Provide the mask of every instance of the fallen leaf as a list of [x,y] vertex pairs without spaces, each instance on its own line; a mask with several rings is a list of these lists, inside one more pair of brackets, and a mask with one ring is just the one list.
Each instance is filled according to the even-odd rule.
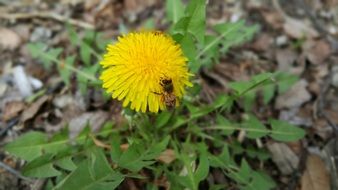
[[263,51],[263,52],[268,50],[272,44],[273,43],[273,39],[269,34],[265,33],[264,33],[260,35],[259,36],[254,42],[252,45],[252,48],[257,51]]
[[295,62],[297,58],[297,53],[296,55],[295,51],[291,51],[290,49],[278,49],[276,53],[276,58],[278,65],[278,71],[290,72],[290,71],[293,67],[293,63]]
[[265,21],[267,23],[274,29],[277,30],[282,28],[283,26],[283,19],[279,13],[275,11],[271,11],[271,9],[267,9],[267,10],[262,11],[262,14]]
[[28,120],[33,118],[38,112],[42,106],[42,105],[48,101],[50,97],[46,95],[45,95],[41,97],[36,101],[29,106],[28,109],[24,110],[23,114],[22,115],[21,121],[24,122]]
[[324,163],[320,157],[314,154],[312,154],[308,156],[306,163],[306,168],[301,179],[301,190],[330,190],[330,180],[328,172],[325,167]]
[[302,79],[292,86],[288,91],[283,94],[278,96],[276,102],[276,106],[274,106],[278,109],[287,108],[293,108],[301,106],[304,103],[310,100],[311,99],[311,95],[310,94],[306,88],[308,84],[306,80]]
[[170,149],[168,149],[166,150],[160,154],[160,155],[157,159],[162,162],[168,164],[169,164],[176,159],[175,153],[174,150]]
[[21,39],[19,35],[18,34],[11,30],[6,28],[0,27],[0,48],[1,48],[9,50],[13,50],[20,46],[20,42],[21,44]]
[[273,162],[276,164],[279,169],[284,175],[288,175],[292,173],[297,168],[299,163],[299,159],[297,155],[285,144],[283,143],[278,143],[274,142],[272,143],[268,143],[267,146],[268,149],[271,153]]
[[6,121],[16,116],[23,110],[25,106],[24,102],[20,101],[10,101],[12,102],[7,102],[4,109],[3,110],[3,120]]
[[303,47],[305,54],[306,58],[313,64],[316,65],[323,64],[324,61],[328,58],[331,53],[331,49],[330,44],[323,40],[318,40],[320,41],[307,41],[306,44],[305,42]]
[[285,19],[285,23],[283,24],[283,28],[286,34],[293,38],[299,39],[304,37],[309,38],[315,38],[319,36],[319,34],[310,24],[303,20],[294,19],[290,17],[286,17]]
[[98,131],[107,120],[109,118],[109,114],[107,112],[101,111],[97,111],[95,112],[90,112],[84,113],[77,117],[70,120],[69,125],[69,133],[70,139],[74,139],[87,125],[88,124],[93,132]]

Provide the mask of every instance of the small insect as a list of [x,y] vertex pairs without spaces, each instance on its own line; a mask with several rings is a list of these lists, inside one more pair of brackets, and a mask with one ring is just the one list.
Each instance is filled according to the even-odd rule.
[[157,36],[165,34],[161,31],[153,31],[153,33],[156,37]]
[[175,107],[176,103],[176,97],[174,93],[174,87],[171,79],[165,78],[167,79],[161,78],[160,80],[160,84],[162,87],[163,93],[154,93],[160,95],[161,95],[161,101],[165,103],[166,107],[170,109]]

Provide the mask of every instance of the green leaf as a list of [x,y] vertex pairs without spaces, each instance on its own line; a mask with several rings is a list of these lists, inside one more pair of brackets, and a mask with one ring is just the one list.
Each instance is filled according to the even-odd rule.
[[166,9],[167,19],[172,22],[173,22],[173,24],[177,23],[180,18],[184,15],[184,6],[181,0],[166,0]]
[[97,148],[92,148],[91,152],[90,150],[89,164],[89,166],[88,164],[90,174],[94,180],[99,180],[106,177],[107,175],[108,174],[113,172],[113,170],[107,160],[104,153],[101,149]]
[[95,64],[93,65],[88,67],[84,67],[81,71],[82,74],[77,73],[77,78],[79,83],[78,83],[80,90],[82,93],[86,93],[88,86],[88,80],[95,79],[96,79],[96,74],[98,71],[100,67],[100,65],[99,64]]
[[140,170],[144,167],[148,166],[154,163],[156,158],[165,150],[170,139],[169,135],[165,138],[159,143],[155,143],[147,149],[143,146],[145,145],[135,141],[128,148],[121,156],[118,163],[119,166],[130,170],[134,172],[136,172]]
[[195,58],[197,54],[196,45],[195,47],[193,36],[189,34],[187,34],[180,39],[180,43],[185,56],[187,56],[189,60],[188,66],[191,71],[191,72],[196,73],[200,67],[200,64],[198,63],[196,58]]
[[252,178],[249,184],[248,184],[244,187],[241,188],[241,190],[258,190],[256,189],[263,190],[270,190],[275,188],[276,186],[275,181],[274,183],[273,179],[261,172],[259,172],[253,171],[251,175],[251,179]]
[[259,86],[260,85],[266,84],[273,81],[273,74],[271,73],[263,73],[253,77],[250,81],[247,81],[233,82],[229,84],[229,87],[233,89],[237,92],[238,96],[242,96],[243,95],[249,91]]
[[76,47],[78,45],[79,41],[80,41],[77,33],[74,28],[71,24],[67,23],[66,26],[67,30],[69,35],[68,35],[72,45]]
[[278,90],[279,94],[281,94],[285,92],[294,84],[299,80],[299,77],[295,75],[292,75],[288,73],[283,73],[278,73],[277,72],[276,79],[278,82]]
[[251,176],[252,171],[249,165],[245,159],[242,159],[241,166],[238,170],[239,171],[232,171],[230,174],[229,172],[229,176],[237,182],[237,183],[242,184],[249,184]]
[[219,36],[210,44],[211,46],[206,47],[207,49],[212,47],[213,46],[217,45],[222,44],[223,48],[222,46],[221,52],[225,53],[229,48],[230,47],[237,45],[239,45],[244,42],[252,38],[255,33],[257,32],[258,28],[257,26],[245,26],[245,24],[244,20],[243,20],[233,23],[229,23],[231,22],[219,24],[214,27],[214,30],[219,33]]
[[21,158],[25,160],[30,161],[42,155],[43,149],[45,151],[44,146],[47,140],[47,136],[43,133],[39,132],[29,132],[19,137],[19,138],[5,146],[5,150],[12,154]]
[[245,135],[249,138],[255,139],[260,138],[266,135],[271,131],[267,129],[266,128],[257,118],[252,115],[248,115],[248,119],[241,125],[245,128],[252,129],[249,131],[244,130],[248,133]]
[[196,39],[202,44],[204,44],[205,28],[205,14],[206,4],[205,0],[193,0],[195,1],[190,1],[186,9],[186,16],[181,18],[177,23],[174,28],[174,33],[180,33],[184,36],[188,34],[189,33],[195,36]]
[[231,161],[229,150],[227,145],[224,145],[222,152],[217,156],[213,155],[209,155],[210,165],[213,167],[226,168],[230,165]]
[[[100,176],[96,175],[92,175],[90,167],[94,167],[93,166],[92,160],[84,160],[78,167],[62,181],[55,188],[55,189],[66,190],[81,189],[86,190],[97,190],[114,189],[119,186],[120,183],[124,180],[124,176],[120,173],[116,171],[112,171],[106,172],[109,170],[105,169],[104,170],[105,173],[98,171]],[[93,164],[97,166],[103,166],[98,163]],[[95,158],[94,162],[95,162],[96,159],[98,161],[103,159],[99,159]],[[100,171],[100,168],[96,168],[99,169]]]
[[54,154],[47,154],[42,156],[41,156],[28,163],[23,169],[23,175],[31,177],[44,178],[57,176],[61,174],[61,172],[60,172],[53,167],[53,163],[52,161],[54,156],[52,155]]
[[67,156],[61,159],[56,161],[55,164],[56,165],[61,168],[69,171],[72,171],[76,169],[76,165],[74,163],[72,159],[72,156]]
[[75,59],[75,56],[69,56],[69,58],[68,56],[63,64],[58,64],[58,68],[57,66],[60,75],[63,80],[68,87],[70,83],[70,79],[72,72],[69,68],[69,67],[73,67]]
[[272,84],[270,85],[265,85],[267,86],[263,87],[262,92],[263,90],[263,102],[266,106],[269,103],[274,96],[276,87],[274,86],[276,85]]
[[160,128],[166,125],[170,119],[173,113],[172,112],[164,111],[162,112],[156,117],[155,126],[158,128]]
[[48,50],[46,45],[41,43],[37,43],[33,44],[31,43],[27,45],[27,47],[31,53],[33,58],[35,58],[40,59],[45,69],[49,70],[51,67],[53,62],[56,63],[58,63],[59,62],[58,57],[61,53],[64,50],[61,48],[52,48]]
[[111,152],[111,158],[113,162],[118,163],[122,154],[122,151],[120,147],[121,139],[121,137],[117,134],[113,134],[112,137],[111,143],[112,147]]
[[[216,117],[216,121],[217,125],[229,126],[232,125],[230,121],[229,121],[221,115],[219,114],[217,114]],[[222,134],[226,135],[230,135],[236,130],[224,130],[224,133]]]
[[274,139],[280,141],[284,141],[286,142],[299,140],[305,136],[305,131],[299,127],[292,125],[285,121],[270,119],[270,122],[269,120],[272,130],[271,129],[271,134],[270,136]]
[[87,66],[90,65],[91,61],[91,52],[92,50],[90,46],[86,43],[82,43],[80,46],[80,55],[81,59]]
[[45,52],[47,49],[47,45],[43,43],[39,42],[37,43],[31,43],[27,44],[27,47],[33,58],[38,58],[41,54],[41,52]]
[[205,179],[208,176],[209,172],[209,161],[206,154],[201,154],[199,160],[199,165],[195,173],[194,177],[195,179],[198,183]]

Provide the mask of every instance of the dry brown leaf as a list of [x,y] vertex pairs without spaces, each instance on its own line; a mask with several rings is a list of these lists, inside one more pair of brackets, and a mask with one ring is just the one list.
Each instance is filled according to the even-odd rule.
[[[169,164],[176,159],[175,153],[174,150],[170,149],[167,149],[161,153],[158,157],[157,160],[158,160],[164,163]],[[129,147],[129,145],[127,144],[124,144],[120,145],[120,147],[122,151],[126,151]]]
[[325,167],[324,163],[319,156],[312,154],[308,156],[306,164],[306,170],[305,170],[301,179],[301,190],[330,190],[330,180],[328,172]]
[[305,43],[304,44],[304,48],[305,54],[307,58],[311,63],[316,65],[321,64],[328,58],[331,53],[331,49],[330,45],[326,41],[322,40],[318,41],[308,41]]
[[175,153],[174,150],[170,149],[168,149],[163,152],[161,154],[157,159],[162,162],[167,163],[165,164],[169,164],[176,159]]
[[279,169],[284,175],[288,175],[292,173],[298,166],[299,160],[298,156],[285,144],[283,143],[268,143],[267,146],[268,149],[271,153],[273,162],[276,164]]
[[24,110],[23,114],[22,115],[21,121],[24,122],[28,120],[33,118],[37,113],[40,109],[43,104],[48,101],[50,97],[46,95],[41,97],[40,98],[29,106],[28,109]]
[[107,112],[101,111],[98,111],[94,112],[90,112],[84,113],[77,117],[70,120],[69,125],[69,135],[71,139],[75,138],[87,125],[89,125],[92,131],[98,131],[107,120],[109,118],[109,114]]
[[13,31],[9,29],[0,27],[0,47],[4,49],[13,50],[17,48],[20,44],[21,43],[21,39],[19,35]]
[[257,51],[267,51],[269,49],[273,42],[273,38],[271,37],[272,36],[266,33],[264,33],[260,35],[259,36],[254,42],[252,45],[252,48]]
[[275,11],[268,10],[266,11],[262,11],[262,14],[265,21],[273,28],[277,30],[283,27],[283,19],[279,13]]
[[278,96],[277,99],[275,107],[278,109],[287,108],[293,108],[301,106],[304,103],[310,100],[311,99],[311,95],[310,94],[306,88],[308,84],[308,83],[306,80],[302,79],[292,86],[287,92],[283,94]]
[[297,59],[297,55],[296,52],[289,49],[278,49],[276,53],[276,58],[278,65],[278,71],[290,72],[293,66],[293,64],[296,60]]
[[319,33],[311,26],[304,21],[291,18],[292,17],[287,17],[283,26],[283,28],[286,34],[293,38],[295,38],[297,39],[305,37],[310,38],[315,38],[319,36]]
[[6,121],[18,115],[20,111],[21,112],[24,109],[25,105],[22,101],[10,101],[12,102],[7,102],[3,111],[3,120]]

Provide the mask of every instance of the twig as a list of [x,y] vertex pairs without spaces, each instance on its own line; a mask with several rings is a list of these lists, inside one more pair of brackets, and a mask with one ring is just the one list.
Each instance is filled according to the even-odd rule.
[[89,23],[82,21],[74,19],[58,14],[51,12],[34,12],[30,13],[8,13],[0,14],[0,18],[12,20],[19,19],[29,19],[37,17],[37,18],[52,19],[61,22],[67,22],[70,24],[87,29],[94,29],[95,27],[95,26]]
[[24,176],[19,172],[15,170],[6,164],[0,161],[0,167],[4,169],[10,173],[21,179],[29,181],[31,181],[33,180]]
[[6,127],[2,129],[1,129],[0,133],[0,137],[2,137],[6,132],[17,124],[19,120],[17,116],[16,118],[12,119],[8,122]]

